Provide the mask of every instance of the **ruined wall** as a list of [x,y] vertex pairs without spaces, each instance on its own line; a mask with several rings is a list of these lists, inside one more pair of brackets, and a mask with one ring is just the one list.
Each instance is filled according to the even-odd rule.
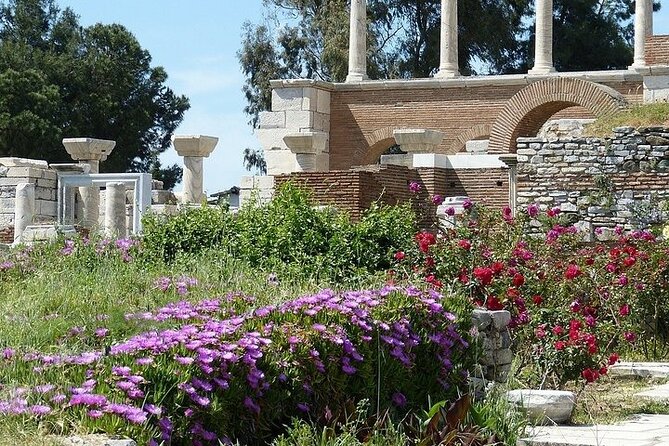
[[[464,78],[441,83],[433,79],[389,82],[350,86],[345,84],[337,84],[331,94],[330,135],[329,143],[330,157],[330,169],[335,170],[345,170],[355,165],[374,163],[382,152],[393,144],[392,128],[427,128],[445,132],[445,139],[434,151],[443,154],[453,153],[452,147],[463,133],[469,135],[469,139],[486,136],[485,128],[493,124],[511,97],[529,84],[528,78],[521,76],[511,79],[491,76],[486,78]],[[619,81],[601,82],[619,92],[631,103],[640,102],[643,94],[641,76],[630,74],[628,78],[621,76]],[[556,109],[560,117],[585,118],[593,117],[584,107],[571,107],[568,114]],[[481,135],[471,134],[473,127],[481,128]]]
[[654,35],[646,37],[645,56],[646,62],[648,66],[659,65],[669,65],[669,35]]
[[629,127],[615,128],[612,138],[573,138],[547,142],[537,138],[520,138],[517,145],[518,165],[518,204],[523,206],[536,201],[543,208],[558,207],[591,232],[598,228],[611,228],[619,224],[629,229],[666,220],[667,213],[663,211],[664,202],[669,202],[669,128],[656,127],[636,129]]

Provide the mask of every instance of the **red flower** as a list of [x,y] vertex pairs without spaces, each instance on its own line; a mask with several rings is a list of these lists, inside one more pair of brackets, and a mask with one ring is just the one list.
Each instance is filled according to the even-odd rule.
[[499,299],[495,296],[488,296],[488,297],[486,301],[486,307],[487,309],[492,311],[503,310],[504,306]]
[[624,337],[629,343],[633,343],[636,341],[637,337],[635,333],[629,331],[624,333]]
[[566,343],[563,341],[556,341],[554,345],[556,350],[559,351],[563,350],[566,346]]
[[564,329],[562,326],[558,325],[557,325],[553,327],[552,331],[556,336],[560,336],[564,333]]
[[535,336],[539,339],[541,339],[545,337],[546,336],[545,325],[546,324],[540,324],[535,330]]
[[502,262],[496,261],[498,262],[494,262],[491,264],[491,268],[494,274],[497,275],[501,274],[504,270],[505,268],[505,264]]
[[630,313],[630,308],[628,304],[623,304],[619,309],[619,314],[624,317],[624,316],[628,316]]
[[419,248],[422,252],[427,253],[430,246],[436,244],[436,238],[434,234],[427,232],[419,232],[415,237],[415,239],[419,245]]
[[626,267],[630,267],[634,265],[636,262],[636,258],[632,256],[625,258],[623,262]]
[[600,375],[607,375],[608,371],[607,367],[606,366],[602,366],[599,371]]
[[516,273],[513,277],[512,282],[514,287],[518,288],[524,284],[525,280],[524,276],[520,273]]
[[587,381],[585,382],[591,383],[595,381],[599,378],[599,373],[597,370],[589,369],[591,368],[586,368],[586,369],[582,371],[582,377]]
[[471,249],[471,243],[470,241],[466,239],[463,239],[458,242],[458,246],[463,249],[468,251],[469,250]]
[[533,297],[533,301],[535,305],[540,306],[543,302],[543,300],[542,296],[538,295],[534,295]]
[[405,253],[402,251],[397,251],[394,256],[395,260],[401,261],[402,260],[405,258]]
[[613,365],[619,361],[619,355],[616,353],[614,353],[609,356],[608,363],[609,365]]
[[569,280],[572,280],[577,277],[581,275],[582,273],[579,268],[578,265],[573,264],[569,264],[565,272],[565,278]]
[[467,273],[466,269],[462,269],[460,272],[458,279],[461,284],[465,284],[469,283],[469,277]]
[[476,279],[481,283],[481,285],[485,286],[489,285],[492,281],[493,277],[493,269],[486,267],[475,267],[473,270],[473,274]]

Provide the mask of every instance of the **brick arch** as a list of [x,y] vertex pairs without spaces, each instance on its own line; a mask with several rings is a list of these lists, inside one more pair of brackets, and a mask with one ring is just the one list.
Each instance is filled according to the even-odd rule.
[[607,86],[580,79],[560,77],[535,82],[524,88],[509,99],[504,108],[497,118],[490,133],[490,140],[489,153],[502,153],[515,150],[515,142],[518,137],[536,135],[542,125],[554,114],[566,108],[574,106],[581,106],[587,108],[594,116],[599,117],[607,115],[627,107],[628,103],[620,93]]
[[356,158],[361,160],[361,165],[373,164],[377,162],[382,154],[393,145],[396,144],[393,132],[397,127],[387,126],[373,131],[367,139],[369,146],[363,153],[359,153]]
[[449,149],[449,154],[455,154],[464,151],[467,141],[476,139],[480,139],[483,137],[489,137],[492,129],[492,124],[478,124],[459,134],[456,138],[451,145]]

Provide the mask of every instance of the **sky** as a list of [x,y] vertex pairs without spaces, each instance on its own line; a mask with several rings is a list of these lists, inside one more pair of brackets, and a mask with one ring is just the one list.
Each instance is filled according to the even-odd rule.
[[[250,174],[243,168],[243,151],[246,147],[261,148],[243,111],[246,101],[242,92],[244,80],[237,58],[241,40],[242,26],[245,21],[260,23],[264,14],[261,0],[56,0],[61,7],[70,7],[79,15],[81,25],[120,23],[130,30],[152,57],[154,66],[164,66],[169,77],[166,84],[178,94],[186,95],[190,100],[191,107],[175,134],[186,135],[199,134],[219,137],[218,145],[204,164],[204,187],[208,195],[240,184],[241,177]],[[669,34],[669,5],[654,14],[654,34]],[[165,165],[176,163],[182,166],[182,160],[171,147],[160,157]]]

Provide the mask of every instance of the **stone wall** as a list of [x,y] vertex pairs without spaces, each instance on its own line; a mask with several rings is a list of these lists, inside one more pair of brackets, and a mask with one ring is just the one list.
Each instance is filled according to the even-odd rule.
[[499,311],[473,310],[473,325],[482,351],[478,361],[480,370],[473,372],[473,380],[481,380],[504,383],[507,381],[513,358],[513,354],[511,350],[511,340],[508,326],[511,317],[509,312],[504,310]]
[[57,215],[57,175],[55,171],[49,170],[46,162],[42,161],[13,158],[0,158],[0,243],[13,243],[14,214],[16,186],[20,183],[35,183],[35,223],[55,222]]
[[558,207],[591,234],[622,224],[628,229],[666,220],[667,215],[661,211],[662,202],[669,200],[669,128],[658,127],[635,129],[628,127],[615,128],[612,138],[577,138],[548,141],[537,138],[520,138],[517,145],[518,165],[518,204],[523,206],[535,201],[544,209]]

